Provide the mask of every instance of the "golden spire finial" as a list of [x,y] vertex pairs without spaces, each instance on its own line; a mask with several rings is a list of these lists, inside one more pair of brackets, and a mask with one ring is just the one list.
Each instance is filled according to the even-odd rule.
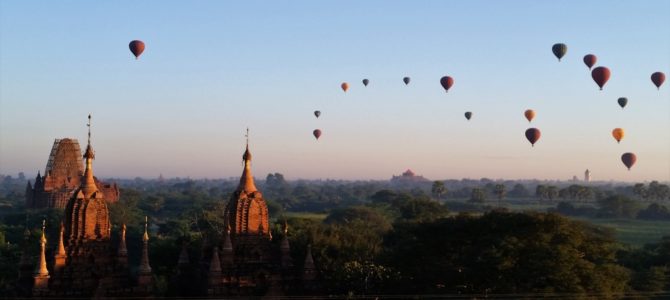
[[40,239],[42,243],[46,243],[45,232],[45,225],[46,221],[47,220],[43,219],[42,226],[42,234],[41,239]]
[[88,121],[87,125],[88,129],[88,142],[86,150],[84,156],[86,163],[84,174],[84,179],[81,183],[82,190],[85,197],[90,197],[97,191],[97,187],[95,183],[92,167],[92,162],[95,157],[91,144],[91,113],[88,116]]
[[88,136],[87,145],[90,145],[91,143],[91,114],[89,113],[88,117],[88,121],[87,125],[88,129]]
[[253,178],[251,171],[251,165],[250,167],[252,156],[249,150],[249,131],[248,127],[245,136],[247,141],[246,144],[246,149],[243,155],[243,159],[244,165],[243,173],[240,179],[240,183],[238,187],[238,191],[254,192],[257,191]]
[[283,232],[284,230],[284,235],[287,236],[288,230],[288,226],[287,221],[288,220],[284,219],[284,225]]
[[143,241],[145,241],[145,242],[149,240],[148,231],[148,216],[145,216],[145,229],[143,237]]

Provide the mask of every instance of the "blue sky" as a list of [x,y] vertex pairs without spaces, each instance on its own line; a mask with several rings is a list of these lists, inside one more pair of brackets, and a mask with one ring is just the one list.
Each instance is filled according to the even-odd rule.
[[[92,113],[96,174],[105,177],[131,177],[182,176],[219,178],[240,175],[245,128],[250,126],[255,175],[262,177],[269,172],[280,172],[291,178],[385,179],[408,168],[431,179],[456,178],[521,178],[566,179],[590,169],[597,180],[670,180],[670,95],[667,84],[657,91],[648,78],[653,71],[670,72],[670,1],[167,1],[1,1],[0,6],[0,173],[34,172],[44,169],[53,138],[71,137],[85,141],[87,113]],[[589,52],[598,55],[598,64],[610,67],[613,76],[602,91],[598,90],[581,58]],[[539,114],[531,125],[542,130],[542,138],[532,149],[523,134],[529,126],[522,113],[529,107]],[[146,51],[135,61],[126,46],[135,38],[146,42]],[[620,154],[630,151],[638,154],[638,163],[629,173],[620,162]],[[552,43],[567,43],[568,55],[559,64],[551,52]],[[455,85],[446,95],[438,83],[443,75],[455,77]],[[609,134],[614,127],[626,128],[627,137],[618,145]],[[629,105],[621,111],[615,99],[628,96]],[[317,143],[310,134],[317,127],[324,133]],[[344,80],[352,86],[346,95],[338,87]],[[474,113],[469,123],[462,115],[466,110]],[[401,82],[404,75],[413,79],[407,87]],[[372,81],[366,89],[360,82],[365,77]],[[318,108],[323,114],[318,120],[311,113]]]

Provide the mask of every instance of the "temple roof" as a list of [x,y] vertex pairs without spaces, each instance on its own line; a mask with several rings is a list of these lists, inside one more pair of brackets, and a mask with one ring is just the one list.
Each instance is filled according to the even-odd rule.
[[246,149],[243,155],[244,167],[242,175],[240,179],[240,182],[238,186],[237,191],[244,191],[248,193],[257,191],[252,174],[251,169],[251,160],[252,156],[249,150],[248,143]]

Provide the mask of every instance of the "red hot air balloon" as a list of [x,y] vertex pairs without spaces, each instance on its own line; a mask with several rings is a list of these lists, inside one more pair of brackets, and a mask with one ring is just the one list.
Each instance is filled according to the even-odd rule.
[[347,82],[343,82],[341,85],[341,89],[346,93],[349,88],[349,84]]
[[636,159],[637,159],[635,154],[630,152],[626,152],[628,153],[624,153],[621,157],[621,159],[625,166],[630,170],[632,166],[636,163]]
[[606,84],[609,79],[611,74],[610,70],[606,67],[600,66],[601,67],[596,67],[592,72],[592,77],[593,79],[597,84],[600,88],[600,90],[602,90],[604,85]]
[[539,129],[535,128],[530,128],[526,130],[525,135],[528,140],[531,144],[533,146],[539,139],[541,135],[541,133]]
[[322,133],[321,130],[317,129],[316,128],[313,132],[314,137],[318,140],[320,137]]
[[660,89],[660,86],[664,83],[665,79],[665,74],[662,72],[656,72],[651,75],[651,79],[654,84],[657,88],[658,89]]
[[591,54],[588,54],[584,56],[583,60],[586,65],[589,69],[590,71],[597,61],[597,57],[595,55]]
[[129,43],[129,48],[130,50],[136,58],[137,60],[139,57],[143,52],[145,48],[145,44],[142,41],[138,40],[134,40]]
[[447,91],[452,87],[454,83],[454,79],[452,77],[448,76],[444,76],[440,79],[440,83],[445,90],[445,92],[449,92]]

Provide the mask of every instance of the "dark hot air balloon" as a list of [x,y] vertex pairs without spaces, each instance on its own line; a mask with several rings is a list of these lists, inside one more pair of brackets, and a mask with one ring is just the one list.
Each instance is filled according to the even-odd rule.
[[535,128],[530,128],[525,131],[525,135],[528,140],[531,144],[533,146],[539,139],[541,135],[541,133],[539,129]]
[[319,118],[321,114],[322,113],[318,110],[317,110],[313,112],[315,113],[313,114],[317,117],[315,118]]
[[440,79],[440,83],[445,90],[445,92],[449,92],[448,91],[454,83],[454,79],[452,77],[448,76],[444,76]]
[[369,83],[369,79],[363,79],[362,82],[364,85],[365,86],[367,87]]
[[665,74],[662,72],[656,72],[651,75],[651,79],[654,84],[657,88],[658,89],[660,89],[660,86],[664,83],[665,79]]
[[617,142],[618,144],[624,137],[625,133],[623,129],[621,128],[616,128],[612,130],[612,135]]
[[134,40],[129,43],[129,48],[130,50],[136,58],[137,60],[139,57],[143,52],[145,48],[145,44],[142,41],[138,40]]
[[409,84],[411,79],[409,78],[411,77],[405,77],[404,76],[403,81],[407,86]]
[[344,82],[341,85],[341,89],[346,93],[349,88],[349,87],[348,83]]
[[567,47],[565,44],[561,43],[557,43],[552,46],[552,50],[553,54],[558,58],[559,62],[563,56],[567,53]]
[[530,109],[529,109],[524,112],[524,115],[529,122],[529,123],[534,119],[535,115],[536,115],[534,110]]
[[472,116],[472,112],[468,112],[470,111],[466,112],[465,111],[465,115],[464,113],[466,119],[469,120],[470,120]]
[[619,105],[620,105],[622,109],[627,105],[628,99],[625,97],[619,97],[617,101]]
[[321,130],[317,129],[316,128],[313,132],[314,137],[318,140],[320,137],[322,133]]
[[600,88],[600,90],[602,90],[604,85],[606,84],[609,79],[611,74],[610,70],[606,67],[601,66],[594,69],[593,68],[592,75],[591,73],[593,79],[597,84]]
[[633,165],[635,164],[637,159],[635,154],[630,152],[626,152],[628,153],[624,153],[621,157],[621,159],[625,166],[630,170]]
[[584,56],[583,60],[586,65],[589,69],[590,71],[597,61],[597,57],[595,55],[591,54],[588,54]]

